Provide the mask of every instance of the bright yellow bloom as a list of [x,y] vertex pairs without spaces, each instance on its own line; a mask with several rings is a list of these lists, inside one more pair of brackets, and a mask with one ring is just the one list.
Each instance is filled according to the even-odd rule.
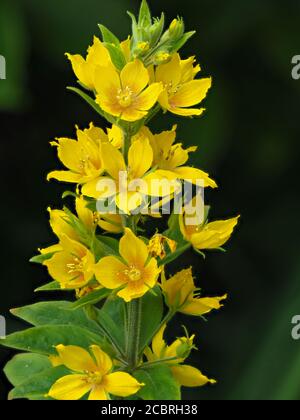
[[217,184],[211,179],[207,173],[199,169],[187,166],[184,166],[189,159],[189,154],[196,151],[198,147],[191,147],[187,149],[183,148],[181,143],[174,144],[176,139],[176,130],[177,126],[173,126],[172,130],[153,135],[149,129],[145,127],[141,130],[139,136],[144,136],[149,139],[153,150],[153,166],[163,170],[171,172],[174,177],[194,183],[203,182],[205,187],[217,188]]
[[119,233],[123,232],[122,219],[120,215],[112,214],[101,214],[98,212],[94,212],[87,208],[87,203],[82,196],[76,199],[76,208],[79,218],[84,224],[87,228],[93,231],[97,225],[107,232],[112,233]]
[[185,365],[182,364],[189,355],[191,351],[194,347],[193,343],[195,336],[189,337],[183,337],[176,340],[169,347],[166,343],[163,338],[166,327],[165,324],[154,338],[152,344],[152,349],[148,348],[145,350],[145,354],[149,362],[154,362],[160,360],[165,360],[165,363],[169,365],[175,379],[181,386],[188,387],[198,387],[206,385],[208,383],[215,384],[217,381],[209,379],[205,376],[197,369],[191,366]]
[[228,220],[209,223],[204,223],[197,225],[187,225],[186,221],[186,217],[185,213],[179,216],[180,228],[182,233],[184,237],[187,241],[192,243],[193,247],[199,250],[212,249],[217,249],[222,247],[230,238],[237,224],[238,224],[239,216]]
[[[68,170],[69,171],[54,171],[49,174],[47,178],[48,180],[55,179],[59,181],[80,184],[87,183],[100,176],[104,171],[101,155],[101,146],[103,137],[100,137],[105,132],[91,125],[89,129],[85,130],[81,130],[77,129],[77,140],[66,138],[60,138],[50,144],[58,148],[58,156],[61,161]],[[99,137],[96,138],[96,133],[99,132]]]
[[48,269],[49,273],[54,280],[60,283],[62,289],[77,289],[83,287],[88,284],[94,275],[94,269],[95,259],[93,254],[83,245],[71,239],[65,235],[62,235],[60,242],[61,250],[55,253],[53,257],[47,260],[43,263]]
[[119,252],[122,260],[114,256],[103,257],[95,266],[95,276],[101,285],[108,289],[117,289],[122,288],[117,294],[127,302],[141,297],[156,285],[158,277],[161,271],[158,267],[156,259],[150,257],[146,244],[133,233],[130,229],[126,228],[125,235],[121,238],[119,246]]
[[73,70],[80,83],[85,87],[90,90],[95,90],[95,71],[98,66],[112,66],[110,56],[108,51],[100,40],[95,36],[94,39],[93,45],[88,48],[88,54],[85,60],[81,55],[76,55],[66,54],[72,65]]
[[131,122],[137,121],[146,116],[149,110],[153,107],[162,91],[162,83],[154,83],[148,86],[149,80],[149,73],[140,60],[136,60],[127,64],[123,69],[120,74],[116,70],[109,67],[98,67],[96,73],[95,81],[97,96],[96,101],[104,111],[123,120]]
[[200,70],[199,66],[193,67],[194,56],[187,60],[181,60],[179,54],[175,54],[170,62],[161,65],[156,69],[155,76],[156,82],[162,82],[164,86],[164,90],[159,99],[162,108],[180,116],[198,116],[202,114],[205,109],[189,108],[198,104],[204,100],[211,86],[212,82],[211,78],[206,78],[195,80],[194,79],[196,75]]
[[[111,215],[107,214],[103,215],[97,212],[94,212],[87,208],[87,203],[83,197],[84,196],[77,196],[75,202],[76,211],[79,219],[83,224],[87,230],[93,233],[98,225],[100,227],[104,230],[111,233],[119,233],[123,232],[121,215]],[[54,234],[60,239],[65,235],[77,242],[80,242],[80,236],[72,224],[70,217],[64,210],[53,210],[50,208],[48,209],[50,216],[50,225]],[[41,254],[47,254],[63,250],[60,244],[57,244],[40,250]]]
[[[103,164],[107,173],[112,177],[99,177],[92,182],[83,186],[82,193],[87,196],[98,199],[104,199],[115,196],[115,203],[120,210],[127,214],[140,207],[144,203],[145,195],[156,196],[163,194],[160,182],[169,182],[170,189],[175,188],[174,183],[175,176],[168,171],[158,170],[148,174],[146,173],[152,168],[153,158],[153,152],[148,139],[141,138],[133,142],[129,150],[128,159],[128,165],[126,165],[125,160],[121,152],[108,143],[102,144],[102,154]],[[113,179],[114,183],[112,188],[108,187]],[[152,184],[152,180],[157,181],[157,186]],[[101,186],[98,182],[101,181]]]
[[179,272],[168,280],[166,280],[164,272],[162,275],[162,280],[161,287],[166,298],[167,305],[171,308],[186,315],[201,316],[206,314],[214,310],[218,310],[223,306],[220,302],[226,299],[227,295],[222,297],[204,298],[199,297],[196,292],[199,290],[195,286],[191,268]]
[[177,247],[177,243],[169,238],[160,234],[155,234],[150,240],[148,246],[148,248],[149,254],[156,258],[157,257],[158,257],[163,260],[167,255],[166,249],[166,245],[168,247],[168,251],[175,252]]
[[79,400],[89,393],[89,400],[105,400],[110,399],[110,394],[119,397],[127,397],[137,393],[143,385],[130,375],[124,372],[118,372],[112,373],[113,365],[111,358],[96,345],[92,345],[90,348],[91,353],[84,349],[76,346],[70,346],[58,345],[56,349],[59,355],[60,362],[74,373],[63,377],[56,381],[49,391],[48,396],[57,400]]

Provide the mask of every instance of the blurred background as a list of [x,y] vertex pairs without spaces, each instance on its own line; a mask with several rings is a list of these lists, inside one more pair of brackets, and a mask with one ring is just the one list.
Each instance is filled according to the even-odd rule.
[[[213,75],[215,85],[206,102],[207,112],[202,119],[184,120],[171,116],[156,119],[150,127],[155,131],[168,128],[179,122],[179,138],[189,145],[198,144],[199,150],[192,161],[207,171],[219,182],[220,190],[207,193],[206,200],[212,207],[211,218],[225,218],[241,214],[242,218],[238,231],[227,246],[228,254],[208,254],[206,261],[191,252],[170,267],[169,272],[174,274],[177,268],[194,265],[200,287],[208,294],[229,293],[229,300],[223,310],[210,316],[207,323],[201,320],[182,317],[176,325],[185,324],[191,333],[197,333],[198,352],[194,353],[191,362],[218,381],[217,386],[183,391],[185,399],[231,400],[246,399],[300,399],[300,343],[291,339],[291,318],[300,313],[300,270],[299,249],[300,225],[298,221],[300,198],[298,191],[300,126],[299,122],[300,82],[291,78],[291,58],[300,53],[299,26],[300,2],[291,0],[253,0],[249,1],[189,0],[149,1],[155,16],[164,10],[169,20],[179,13],[184,16],[188,30],[197,29],[197,34],[185,48],[183,55],[196,54],[205,75]],[[0,215],[1,225],[1,273],[0,314],[8,318],[8,332],[13,332],[24,325],[8,314],[10,308],[36,302],[46,296],[34,296],[33,289],[49,281],[45,270],[27,263],[38,247],[54,241],[48,226],[47,206],[61,206],[61,193],[66,187],[45,181],[46,173],[58,166],[54,152],[48,142],[57,136],[73,136],[75,123],[85,128],[91,120],[100,125],[105,123],[78,98],[64,88],[77,82],[63,53],[84,53],[94,34],[98,34],[97,24],[101,22],[112,29],[119,37],[125,38],[130,30],[130,22],[125,10],[137,12],[139,0],[75,0],[71,1],[51,0],[0,0],[0,53],[7,59],[7,80],[0,80],[0,129],[2,186]],[[10,386],[1,373],[0,399],[5,399]],[[1,368],[13,353],[0,348],[0,362]],[[175,334],[179,335],[183,332],[178,327]]]

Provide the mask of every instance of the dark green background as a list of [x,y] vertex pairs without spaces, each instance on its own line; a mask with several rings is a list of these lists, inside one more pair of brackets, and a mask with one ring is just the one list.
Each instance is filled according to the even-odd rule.
[[[199,151],[192,162],[209,171],[219,183],[220,190],[207,193],[207,201],[213,206],[212,217],[219,218],[243,214],[238,231],[228,246],[228,254],[209,254],[206,261],[191,252],[170,268],[170,272],[193,263],[201,287],[209,294],[230,293],[225,309],[209,317],[209,323],[181,316],[176,325],[185,324],[191,333],[196,331],[199,353],[194,353],[192,362],[209,375],[219,380],[218,386],[189,390],[183,394],[187,399],[300,399],[300,342],[291,340],[291,317],[300,313],[300,272],[299,249],[300,226],[298,219],[300,204],[298,189],[300,128],[299,124],[300,82],[291,78],[291,58],[300,52],[299,21],[300,1],[237,0],[217,1],[168,0],[160,1],[151,0],[151,6],[156,15],[165,10],[169,20],[179,13],[184,16],[188,29],[197,29],[197,34],[185,49],[184,55],[196,54],[203,67],[203,75],[213,75],[215,85],[206,102],[207,112],[203,119],[185,120],[170,116],[157,119],[152,126],[155,131],[179,123],[179,137],[188,145],[199,144]],[[130,24],[125,10],[136,11],[140,1],[118,0],[64,0],[0,0],[0,53],[7,58],[7,80],[0,83],[1,195],[1,270],[0,313],[9,317],[9,333],[23,325],[8,315],[9,308],[37,301],[43,296],[33,297],[33,289],[49,280],[46,271],[27,262],[38,246],[48,244],[53,238],[48,228],[46,207],[61,205],[60,196],[63,186],[45,182],[46,172],[57,167],[56,155],[47,143],[56,136],[73,136],[75,123],[85,127],[91,120],[99,124],[104,124],[81,100],[65,90],[65,86],[76,83],[63,52],[84,52],[100,22],[108,26],[121,37],[127,36]],[[5,399],[9,385],[1,376],[1,398]],[[0,349],[1,367],[12,352]]]

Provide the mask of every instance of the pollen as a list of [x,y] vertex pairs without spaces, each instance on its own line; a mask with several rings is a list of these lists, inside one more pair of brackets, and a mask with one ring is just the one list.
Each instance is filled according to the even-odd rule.
[[136,267],[135,266],[131,266],[126,270],[125,269],[124,274],[128,277],[130,281],[135,282],[141,280],[142,276],[142,271]]
[[71,273],[79,272],[83,270],[83,265],[82,260],[77,257],[74,257],[72,263],[69,263],[67,264],[68,274],[73,274]]
[[128,86],[123,89],[120,89],[118,92],[117,99],[119,103],[122,107],[127,108],[131,106],[134,100],[134,94],[130,87],[129,88]]

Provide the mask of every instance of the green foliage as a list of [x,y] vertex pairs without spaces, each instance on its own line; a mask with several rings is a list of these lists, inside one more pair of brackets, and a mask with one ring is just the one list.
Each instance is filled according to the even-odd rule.
[[[88,319],[82,308],[83,304],[76,306],[72,302],[62,301],[52,301],[50,302],[43,302],[19,308],[11,310],[12,314],[36,327],[51,325],[71,325],[81,327],[99,333],[99,329],[96,323]],[[75,302],[79,303],[80,301]]]
[[55,355],[56,353],[55,346],[62,344],[65,345],[74,345],[88,349],[90,345],[97,344],[101,346],[104,342],[104,339],[99,334],[85,328],[73,325],[43,325],[45,326],[31,328],[24,331],[17,332],[10,335],[4,339],[0,339],[0,345],[18,350],[42,354],[43,355]]
[[52,365],[48,357],[43,355],[31,353],[26,353],[22,354],[19,354],[13,357],[6,365],[4,369],[4,372],[7,378],[11,383],[15,387],[20,385],[31,377],[36,375],[44,371],[52,368]]
[[79,299],[74,303],[70,305],[69,309],[75,310],[75,314],[78,309],[85,307],[89,305],[94,305],[105,299],[111,294],[111,290],[109,290],[104,288],[102,289],[91,292]]
[[165,365],[159,365],[151,367],[142,369],[134,372],[133,376],[140,382],[146,384],[139,392],[137,396],[145,400],[159,400],[165,401],[172,400],[180,400],[181,398],[180,386],[175,380],[169,367]]
[[35,375],[31,376],[26,380],[17,386],[10,392],[8,397],[10,400],[17,399],[41,400],[50,399],[47,395],[52,385],[60,378],[70,373],[65,367],[60,366],[60,367],[51,368],[43,371]]
[[48,253],[46,254],[42,254],[32,257],[30,260],[31,263],[42,264],[47,260],[53,257],[54,253]]

